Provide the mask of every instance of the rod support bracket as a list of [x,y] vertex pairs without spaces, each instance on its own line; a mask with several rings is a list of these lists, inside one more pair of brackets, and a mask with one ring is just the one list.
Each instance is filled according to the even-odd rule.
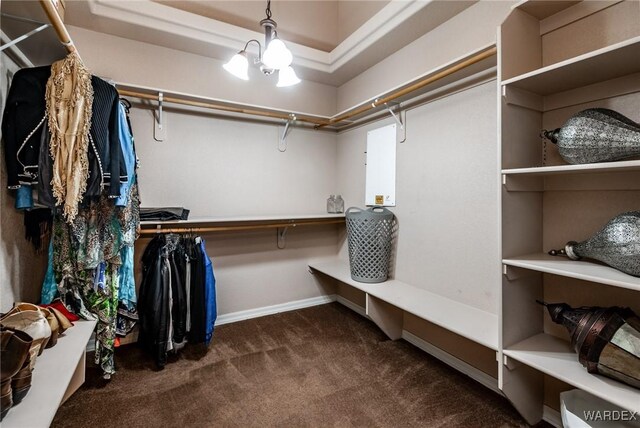
[[289,227],[288,226],[281,228],[277,228],[277,248],[280,249],[284,249],[286,246],[286,235]]
[[285,152],[287,150],[287,146],[286,139],[291,130],[291,126],[297,119],[296,115],[292,113],[291,113],[285,124],[285,126],[282,134],[279,140],[278,146],[278,150],[281,152]]
[[[406,140],[406,110],[402,110],[400,103],[387,102],[383,104],[387,110],[395,120],[398,126],[397,129],[397,143],[404,143]],[[394,112],[392,107],[398,108],[399,112],[398,115]]]
[[160,91],[158,94],[158,108],[157,113],[154,114],[154,139],[159,142],[165,141],[166,136],[166,124],[164,120],[163,106],[164,100],[164,94]]

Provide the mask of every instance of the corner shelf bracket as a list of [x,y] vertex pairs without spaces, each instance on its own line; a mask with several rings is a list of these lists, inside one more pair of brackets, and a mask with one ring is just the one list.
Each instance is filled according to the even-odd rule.
[[279,140],[278,149],[280,152],[284,152],[287,150],[287,146],[286,139],[288,135],[291,130],[291,126],[296,120],[297,119],[295,114],[290,114],[288,119],[287,120],[282,134]]
[[503,355],[503,364],[508,370],[512,371],[516,369],[522,365],[523,364],[518,361],[508,357],[507,355]]
[[[392,103],[388,102],[383,104],[387,110],[395,120],[398,126],[397,141],[399,143],[404,143],[406,140],[406,110],[402,110],[400,103]],[[397,115],[393,110],[392,107],[396,107],[399,111]]]
[[166,137],[166,123],[164,123],[164,119],[163,108],[164,97],[163,92],[158,92],[158,108],[157,113],[154,114],[154,139],[159,142],[163,142]]

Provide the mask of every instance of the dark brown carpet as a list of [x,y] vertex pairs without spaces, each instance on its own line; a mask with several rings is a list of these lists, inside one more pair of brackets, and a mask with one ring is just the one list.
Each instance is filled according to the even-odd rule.
[[89,368],[86,384],[59,409],[53,424],[57,427],[224,427],[228,426],[257,427],[271,426],[292,427],[302,426],[313,427],[502,427],[526,425],[506,400],[404,341],[388,341],[374,324],[336,303],[335,303],[217,327],[213,343],[205,355],[197,349],[186,349],[161,371],[155,371],[153,363],[137,346],[124,347],[116,351],[117,373],[109,383],[102,382],[95,368]]

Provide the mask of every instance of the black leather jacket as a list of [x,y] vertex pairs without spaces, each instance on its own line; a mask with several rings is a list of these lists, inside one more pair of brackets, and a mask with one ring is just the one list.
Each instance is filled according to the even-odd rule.
[[[149,243],[142,256],[142,282],[140,287],[137,308],[139,316],[140,332],[139,341],[150,353],[159,367],[164,367],[167,359],[167,351],[170,340],[177,344],[184,341],[186,334],[186,320],[187,310],[186,291],[184,282],[185,266],[184,250],[177,235],[163,235],[157,236]],[[170,325],[173,331],[169,338]]]

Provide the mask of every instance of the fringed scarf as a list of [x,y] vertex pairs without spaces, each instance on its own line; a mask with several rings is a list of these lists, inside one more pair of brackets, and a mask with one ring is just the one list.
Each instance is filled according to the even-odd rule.
[[65,59],[52,63],[51,74],[46,87],[46,105],[49,128],[51,133],[50,153],[53,160],[52,189],[58,204],[63,206],[63,214],[67,222],[72,222],[78,213],[78,206],[86,189],[88,174],[88,150],[93,98],[93,91],[90,72],[84,65],[76,52],[69,54]]

